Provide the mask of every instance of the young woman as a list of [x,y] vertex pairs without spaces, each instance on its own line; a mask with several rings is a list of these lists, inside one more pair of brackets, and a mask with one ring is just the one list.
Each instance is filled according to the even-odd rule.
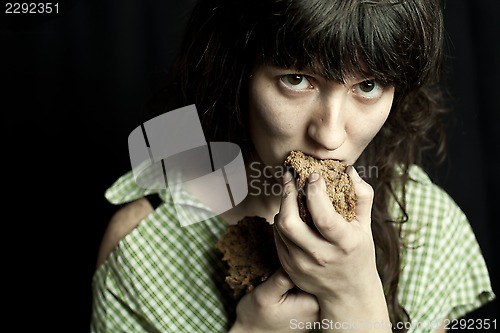
[[[385,332],[396,331],[429,332],[443,331],[450,320],[455,319],[493,299],[487,268],[467,219],[450,197],[432,182],[420,166],[424,152],[432,147],[443,153],[439,80],[442,57],[443,24],[440,1],[418,0],[343,1],[339,0],[200,0],[194,8],[172,77],[161,104],[161,113],[195,103],[208,141],[231,141],[241,146],[250,177],[281,166],[290,150],[299,150],[321,159],[338,159],[352,166],[348,169],[357,196],[356,219],[349,223],[336,213],[326,195],[324,179],[314,173],[307,182],[307,201],[317,232],[300,220],[296,200],[297,192],[290,174],[268,177],[252,186],[263,186],[265,180],[281,187],[281,192],[255,191],[232,210],[199,223],[178,221],[169,191],[144,190],[137,185],[131,172],[121,177],[106,193],[108,200],[116,204],[128,203],[115,214],[103,239],[93,284],[92,332],[132,331],[137,332],[283,332],[319,329],[324,331]],[[214,246],[227,226],[246,216],[259,215],[274,223],[276,245],[282,268],[235,305],[225,284],[225,266]]]

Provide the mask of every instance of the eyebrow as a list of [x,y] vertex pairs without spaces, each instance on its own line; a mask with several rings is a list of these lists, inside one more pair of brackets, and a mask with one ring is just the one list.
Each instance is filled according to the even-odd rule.
[[[318,64],[312,65],[308,64],[301,68],[292,66],[291,67],[276,65],[270,62],[266,63],[261,64],[267,66],[268,66],[275,70],[283,70],[294,71],[298,74],[302,74],[306,75],[309,74],[320,77],[328,81],[333,81],[344,84],[351,80],[355,81],[373,79],[377,79],[374,75],[370,73],[366,65],[361,64],[362,71],[354,68],[349,71],[346,71],[343,76],[340,70],[332,73],[327,70],[327,67]],[[335,78],[342,76],[340,80]],[[363,68],[366,71],[363,74]]]

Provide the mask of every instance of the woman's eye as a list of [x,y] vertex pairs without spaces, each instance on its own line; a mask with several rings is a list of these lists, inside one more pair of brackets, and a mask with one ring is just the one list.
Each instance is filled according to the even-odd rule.
[[376,82],[371,80],[366,80],[368,81],[364,81],[359,84],[360,90],[364,92],[365,93],[369,93],[373,91],[376,87]]
[[384,91],[384,90],[383,86],[376,81],[374,80],[366,80],[356,84],[353,88],[353,92],[363,98],[368,99],[376,99],[381,97]]
[[308,79],[307,79],[305,75],[295,74],[289,74],[281,76],[280,80],[289,88],[293,90],[299,90],[310,89],[312,86]]

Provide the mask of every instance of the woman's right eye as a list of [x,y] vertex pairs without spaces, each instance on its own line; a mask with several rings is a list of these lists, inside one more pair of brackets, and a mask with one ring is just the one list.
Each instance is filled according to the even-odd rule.
[[287,88],[294,90],[301,90],[312,89],[313,87],[312,85],[305,75],[297,74],[288,74],[280,76],[280,79]]

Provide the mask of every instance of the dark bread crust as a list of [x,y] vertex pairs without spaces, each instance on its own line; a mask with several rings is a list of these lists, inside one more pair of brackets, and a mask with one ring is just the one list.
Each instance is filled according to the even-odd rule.
[[337,160],[319,160],[300,151],[292,151],[284,161],[284,165],[292,169],[292,173],[294,173],[297,181],[299,214],[303,221],[312,226],[314,226],[311,216],[307,208],[305,188],[306,181],[311,173],[316,172],[322,175],[325,180],[327,189],[327,193],[336,211],[348,221],[352,221],[355,217],[355,212],[356,198],[353,186],[352,181],[346,172],[347,164]]
[[280,264],[274,240],[274,234],[272,225],[264,218],[256,216],[242,218],[236,225],[229,225],[225,233],[215,245],[223,254],[223,260],[227,263],[228,269],[228,274],[225,280],[233,291],[233,297],[238,300],[247,293],[251,291],[258,285],[264,281],[281,266]]

